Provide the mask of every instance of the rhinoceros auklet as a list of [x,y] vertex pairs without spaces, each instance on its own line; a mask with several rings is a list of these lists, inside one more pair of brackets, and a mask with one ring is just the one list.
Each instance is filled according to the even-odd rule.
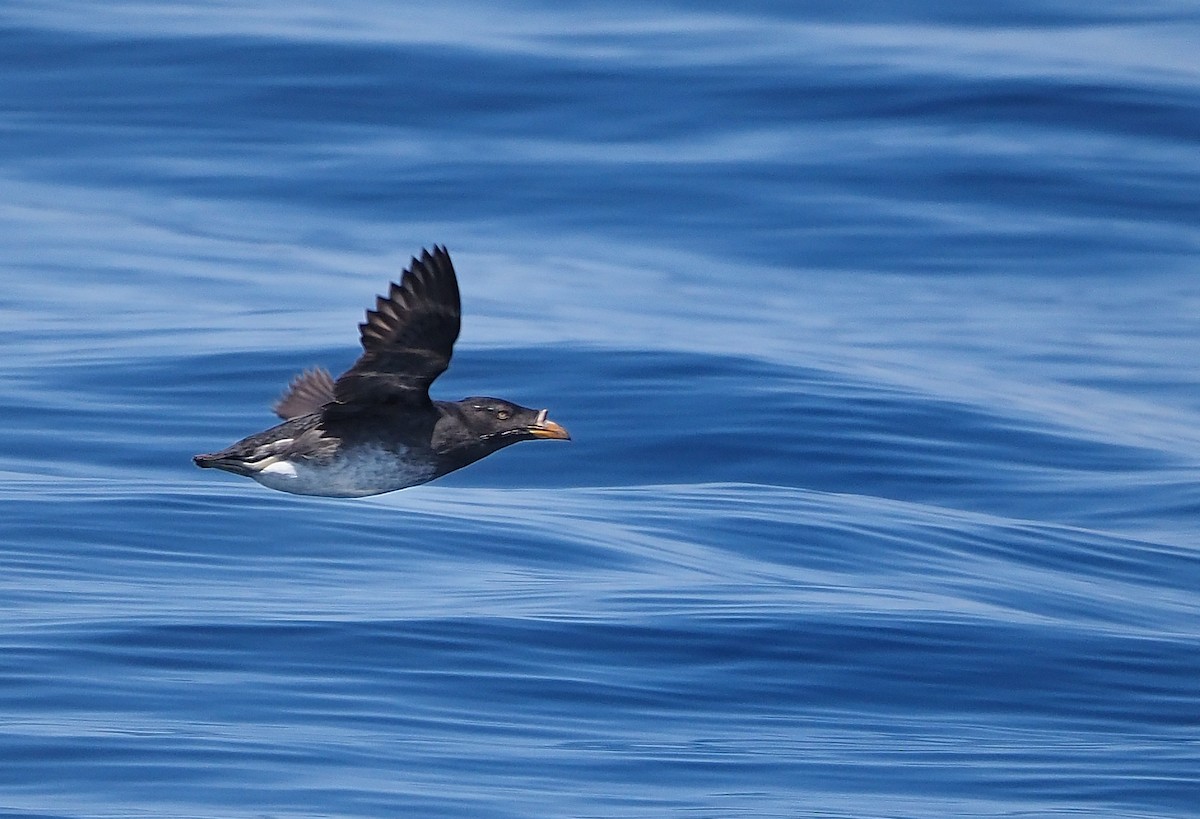
[[445,248],[437,246],[411,261],[399,284],[391,284],[387,297],[379,296],[360,327],[363,355],[336,380],[321,367],[299,374],[273,408],[285,422],[250,436],[219,452],[194,456],[196,465],[247,476],[270,488],[298,494],[338,497],[363,497],[422,484],[467,465],[513,443],[533,439],[570,439],[566,429],[547,418],[547,410],[532,410],[498,398],[474,397],[452,402],[430,400],[429,386],[448,366],[460,328],[460,296],[454,268]]

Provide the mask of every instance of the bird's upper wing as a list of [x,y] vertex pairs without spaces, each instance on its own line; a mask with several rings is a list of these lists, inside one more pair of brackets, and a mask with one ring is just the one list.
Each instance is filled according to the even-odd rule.
[[320,411],[323,406],[335,400],[335,383],[330,373],[323,368],[317,367],[306,371],[295,377],[290,384],[288,389],[273,405],[274,412],[281,418],[285,420]]
[[365,322],[359,325],[364,353],[334,384],[334,402],[325,409],[327,413],[340,414],[372,409],[381,403],[421,406],[429,403],[428,386],[449,366],[453,345],[459,334],[461,319],[460,295],[452,262],[444,247],[435,246],[432,253],[423,250],[420,259],[414,257],[399,284],[391,283],[387,297],[377,296],[375,310],[367,310]]

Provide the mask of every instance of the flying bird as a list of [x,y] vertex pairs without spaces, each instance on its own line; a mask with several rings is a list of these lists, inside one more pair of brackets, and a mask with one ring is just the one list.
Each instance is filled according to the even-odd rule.
[[272,409],[284,422],[213,453],[193,457],[198,467],[219,469],[251,478],[269,488],[297,494],[336,497],[364,497],[422,484],[468,465],[511,444],[532,439],[570,439],[565,428],[547,418],[547,409],[534,410],[498,398],[472,397],[453,402],[431,400],[429,386],[448,367],[461,324],[460,295],[454,267],[444,246],[414,257],[398,283],[391,283],[387,296],[379,296],[359,328],[363,354],[336,380],[321,367],[298,374]]

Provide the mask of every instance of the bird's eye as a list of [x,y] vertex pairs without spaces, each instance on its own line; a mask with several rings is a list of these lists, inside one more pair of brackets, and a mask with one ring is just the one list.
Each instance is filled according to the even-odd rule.
[[496,417],[500,420],[508,420],[511,415],[511,411],[504,409],[500,409],[496,411]]

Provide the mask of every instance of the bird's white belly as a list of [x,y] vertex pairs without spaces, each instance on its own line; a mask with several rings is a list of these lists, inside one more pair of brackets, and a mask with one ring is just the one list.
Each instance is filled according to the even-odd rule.
[[327,463],[301,459],[274,461],[252,475],[255,480],[269,488],[296,494],[335,497],[360,497],[384,493],[426,482],[433,477],[434,469],[416,462],[400,453],[373,447],[359,447],[349,452],[340,454]]

